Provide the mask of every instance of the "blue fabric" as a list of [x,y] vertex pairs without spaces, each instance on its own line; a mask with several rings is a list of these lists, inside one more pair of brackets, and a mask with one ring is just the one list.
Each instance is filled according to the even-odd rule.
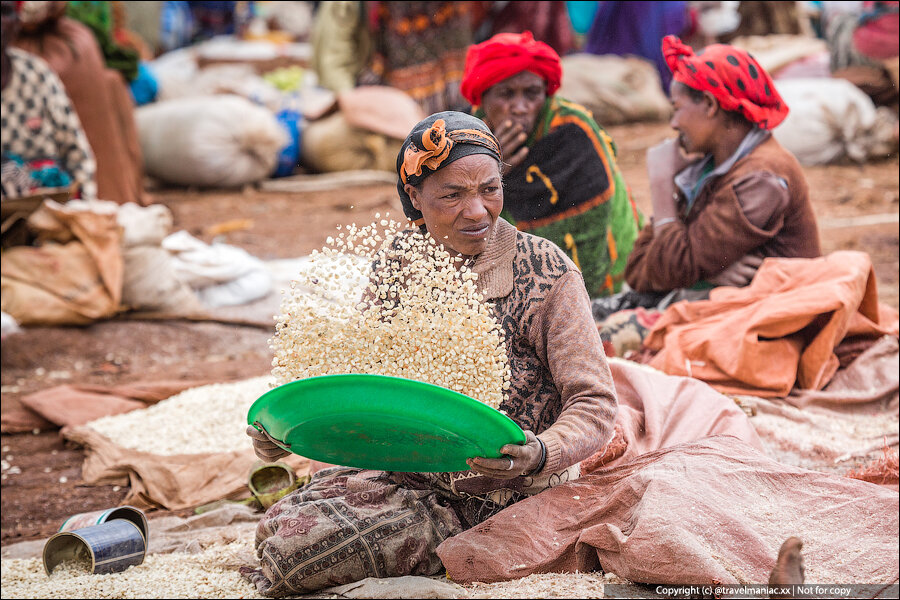
[[699,171],[699,178],[687,194],[687,199],[685,211],[685,215],[689,214],[694,202],[698,196],[700,191],[713,173],[715,167],[711,155],[707,155]]
[[59,164],[54,164],[41,167],[31,171],[31,178],[38,183],[38,187],[53,188],[65,187],[71,184],[72,180],[68,173],[60,168]]
[[298,111],[290,109],[284,109],[277,113],[276,118],[289,135],[290,142],[280,151],[276,170],[273,175],[275,177],[282,177],[291,175],[295,167],[299,165],[300,149],[300,127],[299,127],[301,116]]
[[137,106],[154,102],[158,94],[158,82],[155,76],[149,67],[142,62],[138,64],[138,75],[130,84],[130,90],[133,98]]
[[574,31],[578,34],[585,34],[590,28],[593,22],[599,7],[599,1],[567,1],[566,4],[568,15]]
[[232,35],[236,33],[236,16],[237,2],[229,0],[192,0],[187,3],[190,7],[194,25],[194,41],[210,39],[220,35]]
[[160,47],[165,51],[174,50],[189,45],[193,37],[194,24],[191,10],[186,2],[176,1],[164,1],[161,10],[159,40]]
[[687,2],[678,1],[602,1],[586,38],[585,51],[594,54],[634,55],[645,58],[654,63],[659,73],[664,91],[668,91],[672,75],[664,59],[661,48],[662,38],[669,34],[679,35],[689,26]]
[[30,186],[31,190],[43,188],[54,188],[67,187],[72,183],[72,179],[68,172],[63,169],[58,160],[50,158],[26,161],[19,155],[12,154],[4,157],[4,161],[10,161],[31,179]]

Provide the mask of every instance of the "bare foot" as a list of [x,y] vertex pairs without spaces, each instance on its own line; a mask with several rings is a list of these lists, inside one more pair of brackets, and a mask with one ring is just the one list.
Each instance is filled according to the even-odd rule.
[[[804,565],[801,551],[803,544],[799,538],[790,536],[782,545],[779,551],[776,563],[770,575],[769,582],[770,587],[782,587],[804,584]],[[793,598],[793,593],[771,593],[770,598],[776,599]]]

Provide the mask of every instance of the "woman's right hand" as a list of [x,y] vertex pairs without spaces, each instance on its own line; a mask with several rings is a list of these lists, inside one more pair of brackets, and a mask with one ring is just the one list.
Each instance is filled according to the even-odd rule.
[[503,162],[508,166],[504,168],[504,172],[509,172],[523,162],[530,149],[524,144],[528,136],[521,125],[510,120],[506,120],[497,127],[495,134],[500,143]]
[[658,178],[669,180],[699,157],[692,155],[686,155],[677,138],[669,138],[648,149],[647,154],[647,168],[651,179]]
[[254,451],[257,457],[266,462],[274,462],[290,453],[279,446],[275,442],[266,432],[257,430],[253,425],[249,425],[246,431],[247,435],[253,439],[253,445]]

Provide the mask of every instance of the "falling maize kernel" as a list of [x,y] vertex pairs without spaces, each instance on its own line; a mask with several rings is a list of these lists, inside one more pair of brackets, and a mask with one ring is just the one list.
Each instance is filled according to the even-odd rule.
[[[374,239],[375,223],[361,228],[347,227],[348,237],[329,238],[327,246],[313,256],[284,297],[280,314],[276,318],[276,334],[269,343],[274,353],[272,372],[276,386],[306,377],[342,373],[365,373],[397,376],[432,383],[463,393],[497,409],[502,402],[510,378],[503,331],[495,317],[492,305],[484,302],[476,287],[477,275],[467,267],[459,268],[460,259],[450,255],[443,245],[427,234],[399,229],[402,225],[392,221],[377,244],[359,243],[363,239]],[[335,282],[329,290],[314,284],[319,281]]]

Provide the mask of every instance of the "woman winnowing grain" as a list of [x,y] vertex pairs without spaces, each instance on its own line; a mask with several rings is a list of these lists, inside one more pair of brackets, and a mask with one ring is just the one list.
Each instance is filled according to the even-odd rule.
[[[519,231],[499,216],[504,204],[499,143],[483,121],[463,113],[449,111],[432,115],[413,127],[397,159],[398,188],[406,216],[443,243],[451,253],[469,259],[478,277],[479,292],[492,304],[504,331],[512,384],[501,407],[526,433],[526,445],[507,445],[499,450],[510,458],[469,458],[470,471],[451,473],[395,473],[335,466],[316,473],[309,484],[270,507],[257,528],[257,543],[261,566],[248,575],[268,597],[298,594],[373,577],[436,574],[443,569],[435,550],[442,541],[478,524],[517,501],[578,476],[578,465],[610,440],[618,406],[611,376],[591,313],[589,300],[580,272],[560,248],[547,240]],[[272,461],[286,453],[251,426],[248,430],[258,457]]]

